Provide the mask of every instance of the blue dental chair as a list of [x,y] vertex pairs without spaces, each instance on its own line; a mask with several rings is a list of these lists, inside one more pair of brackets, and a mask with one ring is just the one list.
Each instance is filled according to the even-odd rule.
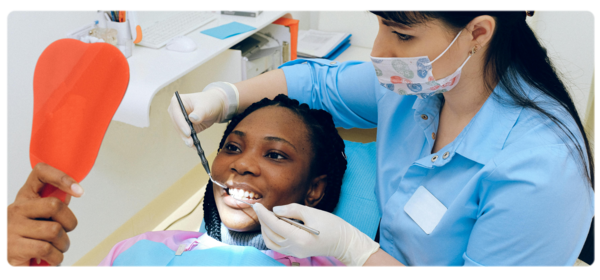
[[592,266],[596,266],[596,215],[592,220],[592,225],[590,228],[590,233],[588,233],[588,237],[583,245],[583,249],[581,250],[581,254],[579,254],[579,259],[588,264]]

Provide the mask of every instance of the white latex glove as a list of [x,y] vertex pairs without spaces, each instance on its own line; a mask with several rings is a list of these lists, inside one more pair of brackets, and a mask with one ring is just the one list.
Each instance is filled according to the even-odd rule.
[[348,266],[362,266],[370,256],[379,249],[379,245],[359,230],[334,214],[295,203],[283,206],[276,206],[272,209],[278,215],[303,221],[305,225],[320,231],[320,235],[314,235],[278,219],[275,215],[259,203],[255,203],[253,207],[260,221],[263,238],[267,247],[280,253],[300,258],[312,256],[329,256],[334,257]]
[[[206,129],[216,122],[224,122],[228,121],[237,109],[237,101],[235,96],[229,98],[223,89],[212,87],[202,92],[187,94],[180,94],[182,102],[188,114],[189,119],[193,123],[195,131],[198,133]],[[189,147],[193,147],[193,141],[190,135],[191,130],[182,113],[180,105],[175,95],[173,95],[168,110],[170,116],[176,129],[185,143]]]

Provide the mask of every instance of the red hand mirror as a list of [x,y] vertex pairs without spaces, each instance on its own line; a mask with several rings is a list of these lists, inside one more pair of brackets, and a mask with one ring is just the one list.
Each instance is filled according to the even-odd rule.
[[[33,168],[38,162],[43,162],[66,173],[78,182],[84,179],[90,171],[96,159],[105,133],[127,89],[129,81],[129,68],[127,60],[117,48],[107,43],[85,43],[72,39],[61,39],[50,44],[40,56],[35,67],[33,88],[34,92],[34,105],[32,131],[30,145],[30,163]],[[67,194],[47,183],[40,192],[41,197],[53,196],[65,201]],[[30,264],[34,264],[36,260],[32,260]]]

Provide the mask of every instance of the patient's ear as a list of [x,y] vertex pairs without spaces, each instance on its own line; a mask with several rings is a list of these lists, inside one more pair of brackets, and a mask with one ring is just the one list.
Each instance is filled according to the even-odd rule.
[[307,206],[314,207],[320,202],[324,195],[324,191],[327,185],[327,183],[326,179],[327,175],[325,174],[324,174],[313,179],[305,197],[305,205]]

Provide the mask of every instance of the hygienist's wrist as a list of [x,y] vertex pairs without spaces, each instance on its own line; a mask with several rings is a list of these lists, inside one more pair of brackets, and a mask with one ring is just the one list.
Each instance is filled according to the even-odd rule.
[[405,265],[394,258],[390,255],[388,254],[380,248],[374,253],[373,254],[372,253],[363,265],[364,266],[405,266]]
[[217,89],[222,93],[224,97],[224,102],[221,117],[217,122],[223,123],[227,122],[233,118],[237,113],[239,106],[239,92],[236,86],[230,83],[226,82],[213,82],[206,86],[203,90],[203,92],[213,89]]
[[356,229],[358,233],[353,239],[352,243],[351,248],[347,248],[343,255],[337,259],[342,262],[348,266],[363,266],[370,256],[377,252],[380,248],[379,243],[375,242],[363,233]]

